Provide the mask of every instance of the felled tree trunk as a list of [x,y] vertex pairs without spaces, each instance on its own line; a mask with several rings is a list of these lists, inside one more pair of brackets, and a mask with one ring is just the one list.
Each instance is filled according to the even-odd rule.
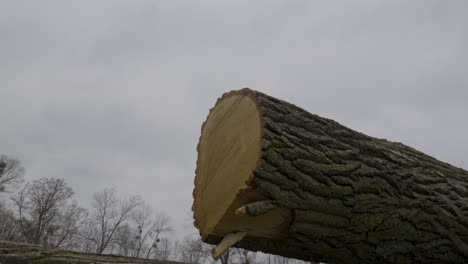
[[115,255],[84,253],[78,252],[46,247],[37,245],[16,243],[0,240],[0,264],[184,264],[180,262],[168,261],[164,261],[144,259]]
[[317,116],[286,102],[249,89],[244,89],[228,93],[218,100],[203,126],[199,144],[193,204],[195,224],[205,242],[217,244],[226,236],[224,244],[230,245],[241,239],[235,246],[255,251],[261,251],[304,260],[332,263],[462,263],[468,261],[468,172],[437,160],[403,144],[370,137],[345,127],[334,121]]

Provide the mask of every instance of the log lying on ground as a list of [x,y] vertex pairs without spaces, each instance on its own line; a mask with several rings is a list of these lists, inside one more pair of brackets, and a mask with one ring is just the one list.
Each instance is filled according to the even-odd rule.
[[5,241],[0,241],[0,264],[114,264],[183,264],[179,262],[167,261],[163,261],[144,259],[115,255],[84,253],[40,246],[38,245],[24,244]]
[[462,263],[468,261],[468,172],[437,160],[403,144],[370,137],[345,127],[331,120],[317,116],[286,102],[249,89],[244,89],[228,93],[218,100],[202,127],[202,132],[199,143],[193,206],[195,224],[205,242],[217,244],[227,235],[244,231],[248,234],[234,246],[256,251],[261,251],[304,260],[332,263]]

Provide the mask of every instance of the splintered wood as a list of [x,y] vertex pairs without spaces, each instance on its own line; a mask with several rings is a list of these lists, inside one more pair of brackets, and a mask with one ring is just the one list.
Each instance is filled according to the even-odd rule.
[[247,232],[240,232],[236,233],[233,233],[226,235],[223,239],[212,251],[212,255],[215,260],[219,259],[223,253],[227,250],[232,246],[244,238],[247,234]]

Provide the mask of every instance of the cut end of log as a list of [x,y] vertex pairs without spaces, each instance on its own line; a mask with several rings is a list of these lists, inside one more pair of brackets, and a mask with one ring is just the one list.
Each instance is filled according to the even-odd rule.
[[202,127],[202,131],[198,147],[198,156],[195,183],[193,211],[196,224],[204,241],[209,236],[223,237],[228,234],[240,231],[248,232],[250,236],[272,238],[277,238],[290,223],[291,215],[290,211],[285,209],[278,209],[272,210],[265,215],[253,217],[245,214],[236,214],[236,209],[251,202],[268,199],[256,191],[252,183],[253,171],[259,166],[262,148],[263,124],[261,110],[253,91],[248,89],[228,93],[218,100],[214,108],[212,108],[206,121]]

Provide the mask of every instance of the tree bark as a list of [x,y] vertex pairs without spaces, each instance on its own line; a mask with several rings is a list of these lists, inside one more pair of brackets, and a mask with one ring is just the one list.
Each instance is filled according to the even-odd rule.
[[[317,116],[289,103],[249,89],[244,89],[223,95],[209,114],[207,121],[220,103],[233,95],[254,100],[259,112],[261,147],[259,160],[247,182],[249,191],[258,194],[254,200],[238,198],[245,192],[241,187],[229,211],[247,205],[240,211],[247,212],[248,204],[262,200],[291,212],[292,217],[288,223],[283,237],[277,238],[248,234],[236,247],[311,261],[331,263],[465,263],[468,259],[468,172],[438,160],[403,144],[371,137],[350,129],[332,120]],[[205,242],[217,244],[232,226],[232,232],[254,230],[249,227],[235,226],[234,222],[221,219],[214,224],[212,229],[202,229],[204,219],[201,215],[207,213],[201,209],[203,191],[198,186],[201,175],[204,152],[199,147],[199,158],[195,183],[194,206],[195,225],[199,228]],[[225,122],[231,115],[226,115],[218,122]],[[204,144],[203,133],[203,128],[200,144]]]

